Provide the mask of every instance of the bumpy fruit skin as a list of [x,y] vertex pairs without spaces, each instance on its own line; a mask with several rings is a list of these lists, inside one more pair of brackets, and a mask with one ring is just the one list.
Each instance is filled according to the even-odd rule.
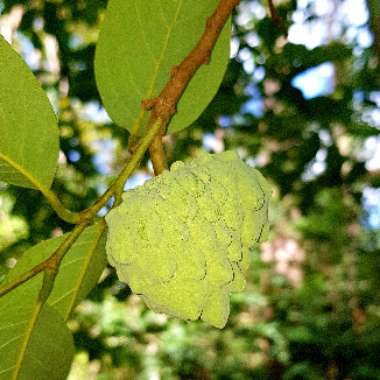
[[229,314],[229,293],[242,291],[245,286],[244,272],[249,265],[250,249],[266,236],[268,227],[268,201],[271,191],[264,177],[256,170],[248,166],[232,151],[219,154],[203,156],[185,163],[177,162],[172,165],[170,170],[148,181],[142,186],[123,194],[123,203],[106,216],[108,227],[107,253],[109,262],[115,267],[120,280],[128,283],[133,292],[140,295],[150,309],[184,319],[194,320],[199,318],[216,327],[224,328]]

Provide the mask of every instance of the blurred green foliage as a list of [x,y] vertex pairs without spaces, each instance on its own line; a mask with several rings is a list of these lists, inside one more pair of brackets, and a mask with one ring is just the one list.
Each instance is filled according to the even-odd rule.
[[[371,167],[368,146],[379,134],[380,49],[379,14],[377,2],[370,0],[364,5],[368,18],[351,27],[344,13],[344,1],[329,1],[333,8],[325,14],[317,7],[319,0],[278,2],[278,12],[290,29],[302,18],[305,25],[325,25],[304,38],[306,42],[314,38],[313,33],[325,33],[318,43],[307,45],[286,41],[278,27],[266,14],[264,2],[243,1],[234,19],[234,55],[217,96],[191,128],[168,138],[166,146],[170,162],[196,154],[209,137],[215,149],[236,149],[247,162],[255,164],[272,183],[275,190],[271,209],[272,229],[270,240],[253,253],[247,291],[233,296],[230,321],[222,332],[200,323],[187,323],[153,313],[117,279],[110,267],[104,273],[98,286],[78,308],[70,324],[75,337],[77,353],[69,379],[333,379],[380,380],[380,235],[377,224],[370,221],[379,209],[366,207],[365,192],[379,189],[380,169]],[[60,165],[53,188],[70,209],[79,210],[89,206],[105,189],[126,159],[127,133],[103,117],[93,75],[94,48],[106,4],[106,0],[0,0],[2,33],[11,33],[15,45],[24,55],[47,91],[58,113],[61,135]],[[38,192],[0,184],[0,276],[6,272],[24,250],[41,240],[68,231],[71,227],[58,219]],[[296,77],[324,63],[330,63],[334,69],[328,83],[330,90],[309,98],[293,84]],[[139,174],[151,173],[146,159]],[[362,44],[359,32],[367,33],[370,42]],[[17,22],[17,12],[23,17]]]

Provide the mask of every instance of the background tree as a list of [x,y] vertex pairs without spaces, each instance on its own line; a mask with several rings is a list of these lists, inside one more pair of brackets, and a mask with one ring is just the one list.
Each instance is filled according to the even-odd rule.
[[[171,136],[165,140],[169,163],[207,149],[215,152],[235,148],[244,160],[259,167],[275,188],[271,216],[273,224],[270,242],[254,253],[247,292],[233,296],[233,315],[224,331],[217,331],[198,322],[189,324],[152,313],[118,280],[110,267],[104,272],[99,285],[77,309],[69,325],[74,333],[77,353],[70,378],[251,379],[379,379],[380,369],[377,354],[380,350],[379,257],[379,155],[380,97],[379,8],[375,0],[284,1],[276,3],[278,13],[290,33],[287,41],[280,27],[268,14],[265,4],[258,1],[243,1],[235,14],[231,61],[219,92],[207,109],[191,128]],[[106,1],[2,1],[1,6],[1,33],[13,41],[43,84],[59,115],[61,151],[58,175],[53,188],[69,209],[81,210],[91,205],[119,171],[127,155],[128,134],[111,123],[103,111],[95,85],[93,66],[95,45],[105,10]],[[72,227],[58,219],[39,192],[1,184],[0,253],[1,273],[5,274],[22,252],[41,240],[69,231]],[[153,173],[147,158],[126,186],[133,187]]]

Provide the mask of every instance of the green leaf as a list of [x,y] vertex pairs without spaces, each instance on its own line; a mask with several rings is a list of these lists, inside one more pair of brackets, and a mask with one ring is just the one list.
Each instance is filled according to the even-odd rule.
[[19,186],[38,189],[43,192],[50,187],[54,177],[59,149],[58,131],[56,117],[46,96],[35,77],[20,57],[0,35],[0,160],[0,180]]
[[[96,53],[95,70],[98,88],[106,109],[115,123],[135,134],[143,134],[148,115],[141,108],[141,100],[155,98],[169,79],[172,68],[183,60],[199,40],[204,30],[206,21],[216,8],[219,0],[198,1],[171,0],[110,0],[105,21],[101,31]],[[185,128],[195,121],[215,95],[222,80],[229,60],[231,24],[227,23],[214,50],[210,64],[202,66],[190,83],[178,105],[176,114],[170,123],[169,132],[175,132]]]
[[[48,300],[48,304],[52,306],[67,320],[71,312],[76,305],[87,296],[90,291],[96,284],[102,272],[106,265],[105,246],[105,223],[99,223],[86,229],[65,256],[61,264],[59,272],[56,278],[53,290]],[[14,268],[9,273],[6,279],[7,282],[11,282],[16,277],[32,268],[39,263],[48,258],[67,236],[67,234],[60,237],[54,238],[41,242],[24,253],[22,257]]]
[[74,352],[74,346],[72,336],[59,313],[46,304],[41,311],[37,303],[38,294],[42,284],[42,273],[0,299],[0,380],[7,380],[11,379],[26,380],[34,379],[43,380],[65,380],[69,371]]

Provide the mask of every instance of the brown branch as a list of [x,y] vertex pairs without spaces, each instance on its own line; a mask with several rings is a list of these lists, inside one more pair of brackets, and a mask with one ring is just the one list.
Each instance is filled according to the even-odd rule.
[[278,15],[276,8],[274,5],[273,0],[268,0],[268,4],[270,15],[274,22],[277,26],[282,32],[287,39],[288,36],[288,32],[284,22],[283,18]]
[[51,292],[53,282],[63,257],[88,225],[93,221],[98,211],[105,206],[110,198],[115,195],[116,200],[114,205],[118,205],[125,182],[136,168],[149,146],[155,158],[160,156],[158,164],[154,158],[155,171],[159,172],[165,165],[162,159],[163,150],[162,145],[162,137],[171,118],[175,114],[177,104],[188,84],[201,65],[209,62],[212,51],[223,27],[227,21],[235,6],[239,4],[241,0],[221,0],[215,12],[207,21],[205,30],[200,40],[183,62],[172,70],[172,77],[156,99],[143,101],[143,106],[151,111],[147,134],[137,142],[133,135],[129,147],[133,153],[125,167],[107,191],[98,199],[94,205],[81,213],[81,220],[63,243],[49,258],[28,271],[22,274],[13,281],[0,287],[0,297],[21,285],[41,272],[47,273],[44,288],[40,290],[44,296],[44,303]]
[[206,23],[205,31],[196,45],[184,60],[177,66],[173,67],[170,80],[161,92],[158,97],[152,100],[144,100],[143,105],[151,110],[151,116],[149,122],[149,127],[154,124],[155,120],[160,119],[163,123],[163,127],[160,138],[166,133],[166,129],[168,124],[175,113],[177,104],[195,73],[204,64],[208,64],[211,57],[212,51],[221,32],[225,24],[229,18],[233,10],[240,2],[240,0],[221,0],[218,6],[214,12],[208,19]]
[[167,167],[166,157],[162,140],[162,134],[160,133],[156,135],[152,143],[149,148],[150,157],[153,165],[155,176],[160,175]]

